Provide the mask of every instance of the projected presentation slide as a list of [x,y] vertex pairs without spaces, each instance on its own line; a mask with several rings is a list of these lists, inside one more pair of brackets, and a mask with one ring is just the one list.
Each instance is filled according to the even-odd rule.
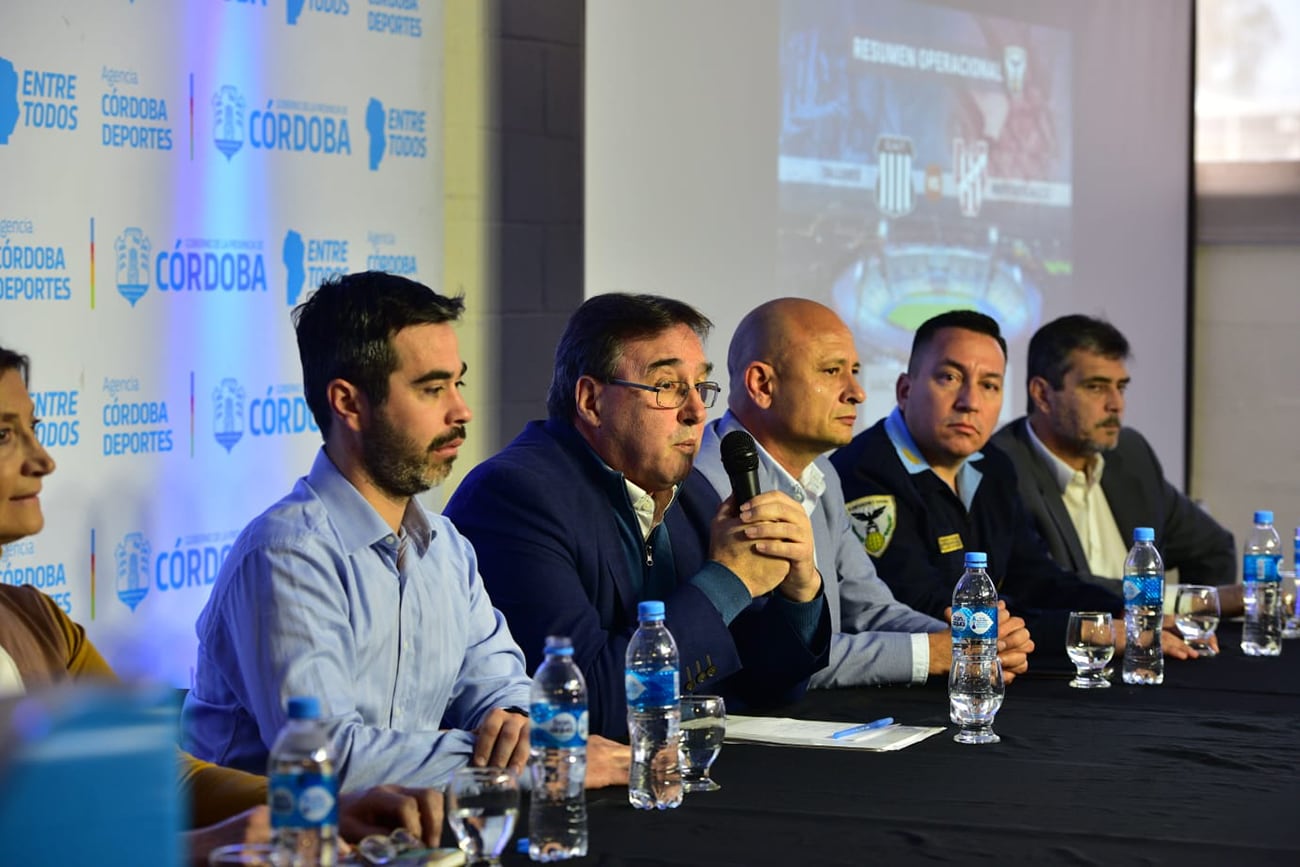
[[1044,299],[1068,293],[1072,270],[1071,36],[1066,30],[904,0],[848,0],[820,3],[785,0],[782,9],[780,58],[781,100],[779,147],[781,284],[830,304],[853,327],[864,362],[883,364],[895,373],[907,356],[915,326],[936,313],[955,308],[976,308],[996,318],[1010,341],[1026,340],[1041,322]]

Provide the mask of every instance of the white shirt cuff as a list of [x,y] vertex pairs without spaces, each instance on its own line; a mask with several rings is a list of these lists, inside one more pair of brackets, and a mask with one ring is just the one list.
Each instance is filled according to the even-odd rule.
[[925,682],[928,677],[930,656],[928,633],[914,633],[910,635],[912,648],[912,678],[911,683],[919,685]]

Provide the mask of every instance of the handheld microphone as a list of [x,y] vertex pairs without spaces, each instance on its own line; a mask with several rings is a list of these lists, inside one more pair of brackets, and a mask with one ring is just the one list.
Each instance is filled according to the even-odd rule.
[[760,489],[757,472],[759,461],[757,446],[753,438],[747,431],[735,430],[725,436],[721,441],[720,448],[722,462],[730,480],[737,508],[760,493]]

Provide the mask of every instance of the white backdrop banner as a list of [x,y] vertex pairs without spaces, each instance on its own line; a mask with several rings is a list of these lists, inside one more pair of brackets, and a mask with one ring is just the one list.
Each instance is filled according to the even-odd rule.
[[404,274],[436,286],[442,267],[441,93],[441,0],[7,0],[0,14],[0,345],[32,356],[32,389],[42,440],[59,466],[44,484],[45,532],[3,548],[0,582],[38,586],[79,622],[118,670],[188,685],[196,648],[194,622],[237,533],[305,473],[321,438],[304,400],[289,311],[330,274],[373,268]]

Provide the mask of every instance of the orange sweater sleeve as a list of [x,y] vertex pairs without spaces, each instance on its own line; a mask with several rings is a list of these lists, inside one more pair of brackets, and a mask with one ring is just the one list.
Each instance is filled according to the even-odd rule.
[[178,750],[181,790],[190,798],[192,827],[202,827],[228,818],[252,807],[267,803],[267,778],[201,761],[188,753]]
[[67,671],[75,679],[90,678],[115,681],[119,678],[86,636],[84,627],[69,618],[52,599],[41,594],[62,634],[68,648]]

